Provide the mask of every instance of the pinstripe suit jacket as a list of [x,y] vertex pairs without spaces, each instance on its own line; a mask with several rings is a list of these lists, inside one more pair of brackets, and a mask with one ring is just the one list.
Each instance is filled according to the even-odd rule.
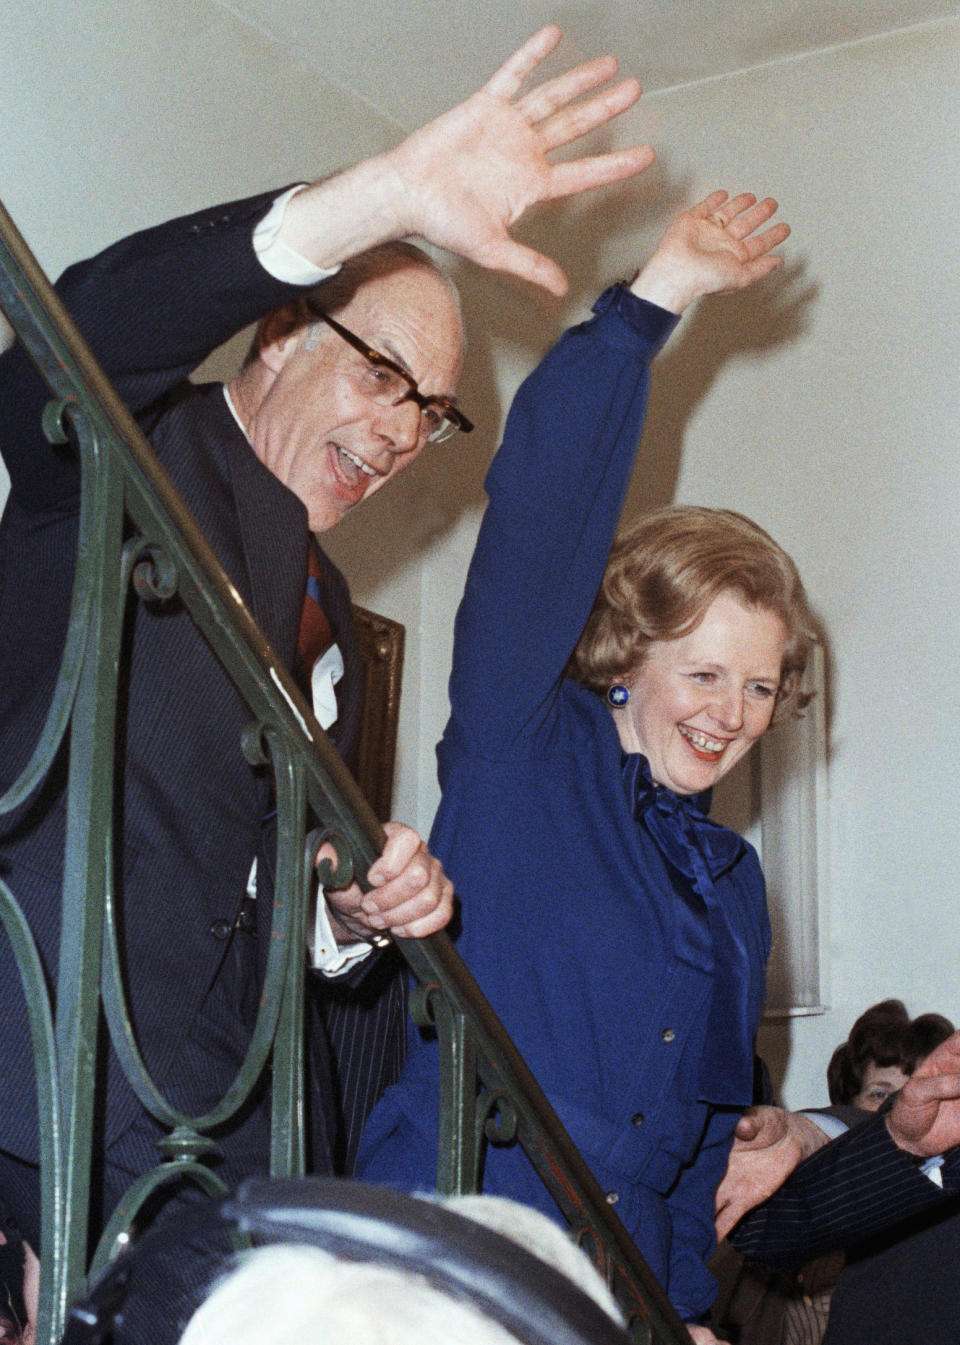
[[[161,1083],[218,978],[253,856],[261,855],[261,898],[269,895],[270,776],[247,765],[239,743],[249,715],[177,599],[131,610],[121,670],[121,775],[116,788],[123,955],[131,1008],[141,1050]],[[271,278],[256,261],[250,234],[276,193],[208,210],[137,234],[64,273],[58,292],[153,445],[235,585],[288,667],[294,660],[309,541],[305,506],[253,454],[216,385],[195,389],[183,380],[209,351],[298,291]],[[11,477],[11,494],[0,528],[0,791],[16,778],[32,751],[49,702],[66,629],[78,527],[79,469],[73,448],[52,447],[40,436],[39,413],[47,392],[19,347],[0,358],[0,446]],[[46,784],[12,816],[0,819],[0,873],[25,909],[52,982],[56,971],[65,810],[66,752],[62,752]],[[338,1079],[346,1075],[346,1114],[367,1106],[402,1038],[395,1002],[353,1002],[341,991],[330,1028],[345,1063],[331,1062],[320,1016],[314,1022],[312,1054],[323,1100],[314,1117],[315,1167],[329,1169],[343,1110]],[[36,1111],[26,1085],[32,1074],[24,1013],[8,947],[1,941],[0,977],[7,1026],[0,1036],[0,1077],[24,1085],[23,1106],[0,1109],[0,1147],[33,1162],[36,1158]],[[346,582],[325,558],[325,608],[347,664],[341,687],[338,745],[348,751],[359,725],[361,684]],[[105,1132],[108,1143],[129,1124],[139,1105],[111,1064]],[[247,1038],[263,958],[257,957],[237,1004],[236,1047]],[[268,923],[271,902],[260,900],[257,920]]]
[[784,1269],[793,1269],[825,1251],[846,1246],[849,1257],[833,1296],[825,1345],[955,1345],[960,1338],[960,1150],[947,1155],[943,1168],[944,1190],[933,1184],[893,1142],[881,1116],[876,1116],[830,1143],[798,1167],[777,1193],[742,1219],[729,1238],[744,1256]]

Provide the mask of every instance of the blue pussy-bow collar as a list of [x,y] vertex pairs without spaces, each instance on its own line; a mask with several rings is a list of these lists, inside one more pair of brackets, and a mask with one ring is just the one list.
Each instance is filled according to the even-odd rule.
[[681,795],[653,782],[647,758],[639,753],[623,753],[622,758],[623,775],[636,820],[643,821],[666,858],[691,881],[704,900],[709,900],[698,884],[704,880],[702,869],[706,869],[705,885],[713,888],[713,881],[734,864],[745,851],[745,843],[737,833],[710,820],[708,815],[711,799],[711,790],[689,795]]
[[715,881],[735,864],[747,848],[740,835],[708,819],[711,791],[682,796],[654,783],[646,757],[638,753],[622,754],[623,777],[636,821],[645,828],[672,869],[686,880],[676,895],[682,898],[677,921],[678,955],[713,975],[713,990],[699,1072],[700,1098],[724,1105],[743,1105],[751,1100],[753,1069],[752,1025],[748,1020],[749,963],[744,939],[736,920],[730,918]]

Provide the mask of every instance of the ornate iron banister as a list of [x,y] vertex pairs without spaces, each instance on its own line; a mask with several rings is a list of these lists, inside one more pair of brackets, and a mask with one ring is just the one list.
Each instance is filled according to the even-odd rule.
[[[11,943],[26,997],[37,1071],[43,1212],[39,1345],[56,1345],[69,1307],[85,1286],[98,1012],[102,1000],[113,1046],[140,1102],[169,1130],[163,1162],[136,1181],[107,1225],[91,1269],[113,1255],[127,1226],[158,1185],[186,1175],[213,1194],[223,1187],[202,1159],[214,1146],[206,1133],[235,1113],[256,1085],[271,1052],[273,1064],[271,1172],[278,1177],[303,1172],[303,941],[313,856],[322,840],[332,841],[336,883],[365,878],[384,841],[383,830],[289,674],[248,611],[148,444],[90,352],[8,215],[0,205],[0,304],[52,392],[43,425],[51,443],[71,437],[78,446],[83,474],[79,545],[67,640],[47,719],[28,765],[0,799],[0,819],[38,790],[68,734],[70,751],[63,925],[56,1016],[45,986],[39,955],[14,893],[0,879],[0,919]],[[243,749],[251,764],[269,764],[275,777],[278,814],[277,893],[263,997],[244,1065],[216,1108],[199,1117],[182,1114],[163,1096],[144,1065],[130,1024],[121,977],[111,876],[117,676],[124,608],[131,589],[141,599],[178,596],[251,712]],[[627,1312],[637,1341],[681,1345],[690,1337],[446,934],[398,944],[418,982],[412,1011],[437,1029],[441,1052],[439,1190],[476,1190],[483,1144],[492,1136],[521,1143],[582,1243],[586,1243]]]

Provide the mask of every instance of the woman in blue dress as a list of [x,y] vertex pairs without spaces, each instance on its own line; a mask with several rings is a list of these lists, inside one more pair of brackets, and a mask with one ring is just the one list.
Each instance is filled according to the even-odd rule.
[[[457,619],[449,722],[437,752],[443,795],[430,842],[456,886],[463,911],[459,950],[685,1321],[702,1323],[716,1291],[704,1264],[713,1247],[713,1202],[740,1109],[751,1102],[752,1042],[763,1000],[769,933],[762,876],[752,847],[705,816],[711,787],[794,702],[807,651],[809,615],[795,566],[758,526],[729,511],[669,508],[639,521],[610,553],[643,422],[650,363],[691,301],[703,294],[745,287],[774,269],[787,225],[766,227],[776,202],[718,192],[679,216],[634,282],[606,290],[589,321],[568,331],[517,393],[487,484],[489,499]],[[369,1180],[425,1189],[435,1181],[437,1072],[434,1043],[414,1031],[404,1075],[374,1110],[361,1146],[358,1174]],[[487,1146],[483,1190],[513,1196],[559,1216],[552,1199],[517,1146]]]

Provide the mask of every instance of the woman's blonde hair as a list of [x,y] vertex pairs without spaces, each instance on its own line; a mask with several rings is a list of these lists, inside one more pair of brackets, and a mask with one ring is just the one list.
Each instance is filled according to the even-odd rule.
[[747,605],[772,612],[783,621],[787,634],[775,718],[782,718],[800,706],[800,688],[812,638],[812,620],[803,586],[793,560],[764,530],[743,515],[727,510],[685,505],[663,507],[640,518],[616,539],[596,601],[567,668],[569,676],[602,695],[613,682],[624,680],[641,665],[651,642],[679,638],[694,630],[713,601],[723,592],[733,592]]

